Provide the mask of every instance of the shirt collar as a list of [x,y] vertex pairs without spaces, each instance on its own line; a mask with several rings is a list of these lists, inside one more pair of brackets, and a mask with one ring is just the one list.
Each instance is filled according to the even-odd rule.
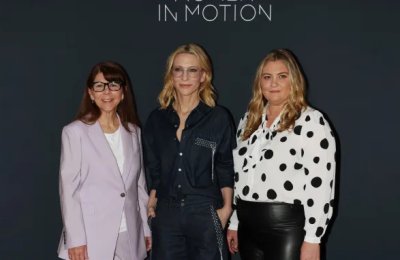
[[[205,102],[200,101],[198,105],[193,109],[188,118],[188,123],[193,124],[196,122],[205,115],[212,110],[212,107],[209,106],[204,103]],[[179,118],[174,108],[173,107],[172,102],[166,109],[168,116],[172,121],[175,124],[177,119],[179,123]]]

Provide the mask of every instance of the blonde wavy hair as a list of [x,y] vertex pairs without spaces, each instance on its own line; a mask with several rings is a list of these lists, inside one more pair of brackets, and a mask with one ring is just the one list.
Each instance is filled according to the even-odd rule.
[[216,97],[215,90],[212,84],[212,67],[211,62],[208,56],[202,47],[198,45],[193,43],[189,43],[178,47],[175,51],[171,53],[167,60],[165,73],[164,78],[164,86],[158,97],[158,100],[162,109],[164,109],[171,105],[176,98],[175,89],[173,85],[173,78],[172,71],[173,65],[175,58],[178,54],[191,54],[197,57],[200,65],[201,70],[205,73],[205,80],[201,84],[198,93],[200,100],[208,106],[213,107],[216,105]]
[[278,61],[282,61],[288,69],[291,89],[288,99],[283,109],[277,131],[279,132],[291,129],[294,127],[295,121],[300,115],[303,109],[307,108],[307,103],[305,98],[306,88],[306,83],[299,64],[296,59],[293,53],[285,49],[275,49],[268,53],[266,57],[261,62],[258,67],[253,85],[253,93],[252,98],[248,106],[248,116],[245,128],[242,134],[242,140],[248,139],[261,123],[263,111],[268,102],[265,98],[262,93],[261,87],[262,71],[265,65],[269,62]]

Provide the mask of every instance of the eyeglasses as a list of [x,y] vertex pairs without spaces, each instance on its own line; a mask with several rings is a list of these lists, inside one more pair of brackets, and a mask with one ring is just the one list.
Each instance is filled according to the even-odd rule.
[[112,82],[93,82],[92,89],[96,92],[100,92],[104,91],[106,86],[107,86],[110,91],[118,91],[121,89],[122,83],[114,81],[110,81]]
[[198,78],[200,75],[201,69],[200,69],[196,67],[183,68],[181,67],[173,67],[172,69],[172,73],[173,77],[178,78],[183,77],[186,72],[187,77],[190,78]]

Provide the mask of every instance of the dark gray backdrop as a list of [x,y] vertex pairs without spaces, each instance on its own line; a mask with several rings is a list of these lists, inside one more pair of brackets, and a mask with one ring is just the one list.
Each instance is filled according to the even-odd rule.
[[[82,1],[4,1],[0,2],[0,89],[1,126],[0,183],[0,259],[55,259],[61,227],[58,193],[58,174],[61,127],[71,121],[77,110],[87,74],[92,65],[103,60],[116,60],[125,66],[131,76],[142,122],[156,105],[156,97],[161,88],[165,60],[172,50],[183,43],[196,42],[204,46],[212,58],[215,71],[214,83],[219,93],[219,102],[230,109],[236,121],[244,113],[251,94],[251,85],[256,67],[265,54],[272,48],[283,47],[293,50],[301,61],[309,81],[309,99],[313,105],[328,114],[337,132],[341,154],[338,177],[338,201],[337,216],[327,240],[327,259],[395,259],[399,254],[400,208],[399,175],[399,139],[400,127],[397,114],[399,110],[399,22],[400,5],[394,1],[317,1],[261,0],[252,3],[272,4],[272,22],[258,18],[251,22],[223,22],[219,19],[212,23],[197,18],[189,22],[157,22],[157,4],[169,3],[170,8],[184,5],[185,1],[146,0]],[[228,3],[220,1],[204,1],[200,5]],[[250,1],[235,2],[241,5]]]

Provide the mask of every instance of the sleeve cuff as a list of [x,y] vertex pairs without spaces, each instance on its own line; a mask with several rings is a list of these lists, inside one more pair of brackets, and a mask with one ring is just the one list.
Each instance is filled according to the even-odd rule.
[[236,210],[234,210],[230,219],[230,223],[229,224],[228,229],[231,230],[237,231],[238,230],[238,226],[239,222],[237,216]]
[[321,238],[308,236],[305,236],[304,241],[310,243],[315,243],[319,244],[321,242]]

